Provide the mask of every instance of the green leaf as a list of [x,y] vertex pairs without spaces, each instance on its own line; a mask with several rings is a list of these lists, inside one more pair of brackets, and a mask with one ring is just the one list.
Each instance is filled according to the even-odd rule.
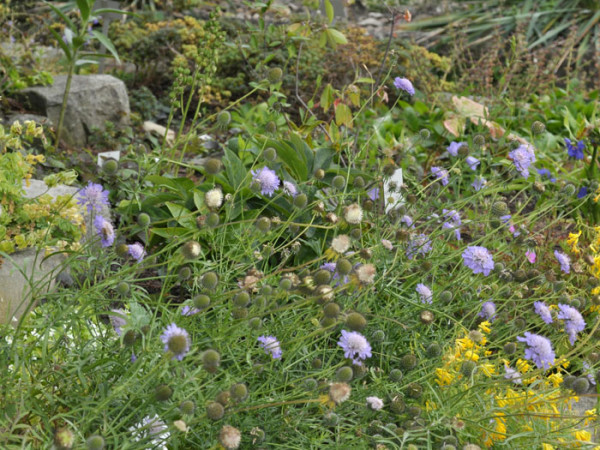
[[82,21],[87,24],[90,14],[90,7],[88,3],[88,0],[76,0],[77,6],[80,11]]
[[335,154],[334,150],[328,147],[324,147],[316,149],[313,163],[312,172],[314,173],[317,169],[321,169],[326,170],[328,169]]
[[347,105],[341,103],[336,107],[335,114],[335,121],[338,126],[343,125],[349,128],[352,128],[352,119],[353,121],[352,113],[350,109]]
[[65,54],[66,57],[68,61],[71,61],[72,57],[71,49],[69,47],[63,40],[61,36],[53,29],[49,27],[49,30],[53,35],[57,41],[58,44]]
[[271,140],[267,140],[265,147],[271,147],[275,148],[279,157],[285,165],[289,172],[295,176],[299,180],[306,180],[308,175],[308,170],[303,148],[298,149],[294,148],[293,142]]
[[[68,26],[71,30],[76,30],[77,28],[73,22],[59,9],[50,3],[45,1],[44,3],[52,9],[54,13],[58,15]],[[53,31],[52,29],[49,30]]]
[[237,190],[241,185],[246,177],[247,173],[246,169],[244,165],[238,156],[230,150],[226,148],[225,153],[223,157],[223,163],[225,167],[229,183],[230,183],[233,188]]
[[102,33],[96,30],[92,30],[92,33],[95,38],[113,55],[117,62],[118,63],[120,64],[120,60],[116,49],[110,39]]
[[166,205],[173,217],[178,223],[184,227],[190,229],[195,230],[197,229],[196,222],[195,218],[192,212],[186,208],[175,203],[167,202]]
[[334,9],[332,4],[330,0],[324,0],[324,5],[326,13],[327,18],[329,23],[332,23],[334,19]]
[[196,189],[193,193],[194,204],[198,210],[202,210],[204,206],[204,193],[201,192],[197,190]]
[[337,44],[347,44],[348,42],[345,36],[340,31],[330,28],[326,30],[325,31],[328,40],[333,48],[336,48]]
[[165,228],[152,228],[149,230],[151,234],[154,234],[166,238],[170,238],[176,236],[181,236],[189,233],[189,229],[181,227],[169,227]]
[[327,84],[324,89],[321,95],[320,101],[320,105],[323,109],[324,113],[325,112],[329,109],[333,102],[333,92],[334,92],[333,88],[331,84]]

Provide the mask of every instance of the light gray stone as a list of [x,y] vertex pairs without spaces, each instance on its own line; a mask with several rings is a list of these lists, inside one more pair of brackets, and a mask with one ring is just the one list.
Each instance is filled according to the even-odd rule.
[[[122,81],[110,75],[74,75],[71,83],[61,139],[73,147],[86,145],[88,137],[94,127],[104,130],[106,121],[110,121],[118,127],[126,126],[129,122],[130,107],[126,87]],[[18,97],[28,109],[49,118],[54,124],[58,124],[61,107],[67,79],[66,75],[56,76],[52,86],[32,87],[19,92]]]

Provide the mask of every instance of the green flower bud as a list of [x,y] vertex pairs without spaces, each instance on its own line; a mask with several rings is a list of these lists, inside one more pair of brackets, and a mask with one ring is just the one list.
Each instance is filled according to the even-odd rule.
[[514,327],[518,330],[522,330],[526,328],[527,324],[525,320],[523,318],[519,317],[518,317],[514,319],[513,323]]
[[179,269],[178,273],[178,277],[181,281],[185,281],[189,279],[192,275],[192,271],[190,267],[188,266],[184,266]]
[[231,120],[231,114],[227,111],[221,111],[217,116],[217,124],[221,127],[225,128],[226,127],[230,124]]
[[503,348],[504,352],[508,355],[512,355],[516,352],[517,348],[517,346],[515,343],[511,342],[510,342],[506,344],[505,344]]
[[115,175],[119,168],[119,162],[114,159],[109,159],[104,162],[102,166],[102,170],[105,174],[110,175]]
[[473,330],[469,332],[468,337],[474,342],[479,344],[482,343],[483,340],[485,336],[480,331],[476,330]]
[[211,228],[216,228],[220,223],[220,218],[219,214],[215,212],[211,212],[206,216],[205,221],[206,225]]
[[271,221],[269,218],[265,217],[260,217],[256,222],[255,224],[259,231],[263,232],[261,233],[266,233],[270,231],[271,225]]
[[446,303],[450,303],[451,299],[452,301],[453,296],[452,292],[448,291],[444,291],[440,293],[439,298],[441,302]]
[[194,413],[195,409],[195,404],[193,401],[189,400],[185,400],[180,404],[179,408],[183,414],[187,415],[191,415]]
[[336,371],[336,380],[340,382],[348,382],[352,380],[354,374],[352,368],[348,366],[343,366]]
[[506,202],[502,201],[497,201],[492,204],[491,210],[492,212],[495,216],[502,216],[510,214],[510,211]]
[[360,176],[356,176],[353,181],[353,183],[354,187],[360,189],[365,187],[365,182],[364,178]]
[[425,140],[429,139],[431,135],[431,132],[427,129],[421,129],[419,133],[420,137]]
[[323,363],[321,359],[319,358],[314,358],[311,362],[311,367],[314,369],[319,369],[321,368]]
[[325,173],[323,169],[317,169],[314,174],[315,179],[320,180],[321,180],[325,177]]
[[301,209],[307,206],[308,199],[306,195],[307,194],[301,193],[294,198],[293,203],[296,208],[300,208]]
[[336,269],[339,274],[343,276],[344,275],[348,275],[352,270],[353,269],[352,264],[348,259],[344,258],[340,258],[336,263]]
[[336,323],[336,319],[331,317],[325,317],[321,319],[320,324],[322,328],[328,328],[334,326]]
[[262,319],[258,317],[254,317],[250,319],[249,319],[248,323],[250,327],[251,328],[255,330],[260,329],[262,326]]
[[402,380],[403,376],[403,372],[399,369],[392,369],[389,374],[390,379],[394,382],[399,382]]
[[420,398],[423,392],[423,389],[421,385],[417,383],[410,383],[406,388],[406,395],[411,398],[416,399]]
[[267,76],[267,78],[270,84],[275,84],[281,81],[283,74],[282,69],[278,67],[274,67],[269,69]]
[[586,393],[589,389],[590,385],[588,379],[584,377],[579,377],[573,382],[572,386],[572,390],[578,395],[580,395]]
[[321,285],[329,283],[331,279],[331,272],[325,269],[321,269],[317,271],[313,277],[315,282],[317,285]]
[[417,363],[417,359],[415,355],[409,354],[406,355],[401,358],[400,362],[400,366],[406,371],[412,370],[412,369],[416,367]]
[[385,339],[385,332],[382,330],[375,330],[372,335],[372,341],[375,342],[383,342]]
[[268,148],[267,147],[263,153],[264,158],[268,161],[272,162],[276,160],[277,156],[277,153],[275,149],[271,147]]
[[219,173],[222,169],[222,164],[220,160],[216,158],[209,158],[204,164],[204,168],[207,173],[213,175]]
[[573,385],[577,377],[570,375],[566,376],[565,376],[563,380],[562,387],[566,389],[573,389]]
[[316,380],[312,378],[309,378],[305,380],[304,379],[303,386],[306,391],[313,391],[317,388],[318,384]]
[[279,286],[281,289],[286,290],[286,291],[291,289],[293,287],[293,283],[291,279],[287,278],[282,278],[280,281]]
[[461,366],[460,371],[465,377],[471,377],[472,374],[476,368],[476,363],[470,360],[467,360],[463,362]]
[[326,414],[323,417],[323,424],[328,427],[333,427],[338,425],[340,421],[339,416],[333,412],[329,411],[331,412],[324,413]]
[[170,399],[173,393],[173,392],[172,388],[165,384],[164,384],[157,386],[155,389],[155,397],[157,401],[166,401]]
[[344,178],[342,175],[338,175],[333,178],[332,183],[333,187],[334,187],[339,190],[343,190],[346,184],[345,176]]
[[363,315],[357,312],[353,312],[348,314],[346,318],[345,323],[346,327],[353,331],[361,331],[367,326],[367,321]]
[[204,369],[211,373],[215,372],[220,364],[220,354],[214,350],[210,349],[202,352],[201,358]]
[[248,317],[249,311],[247,308],[243,307],[237,307],[232,310],[232,317],[237,320],[242,319],[244,319]]
[[120,282],[119,282],[116,288],[116,290],[120,295],[124,296],[128,294],[130,290],[130,287],[128,283],[123,281],[122,281]]
[[539,121],[534,121],[531,126],[532,134],[537,135],[541,134],[545,132],[546,128],[545,124]]
[[514,277],[516,281],[521,282],[525,281],[527,277],[525,270],[519,269],[514,272]]
[[86,440],[86,444],[87,450],[103,450],[105,446],[105,442],[103,437],[98,435],[95,435],[90,437]]
[[571,197],[575,194],[576,190],[576,187],[572,184],[567,184],[563,189],[564,194],[569,197]]
[[250,295],[245,291],[243,291],[238,293],[234,296],[233,301],[234,305],[238,307],[243,307],[247,306],[250,302]]
[[414,405],[409,407],[408,406],[407,412],[409,417],[413,418],[417,418],[421,416],[422,410],[419,406]]
[[596,352],[591,352],[588,356],[588,358],[592,364],[595,364],[600,361],[600,353],[595,351]]
[[200,294],[196,296],[195,296],[193,300],[194,306],[198,309],[202,310],[208,308],[210,305],[211,301],[209,296],[204,294]]
[[332,302],[327,304],[323,307],[323,313],[325,317],[332,318],[337,318],[340,312],[340,306],[336,303]]
[[133,346],[138,336],[136,331],[134,330],[129,330],[123,334],[123,344],[126,346]]
[[236,383],[231,386],[230,391],[231,397],[234,401],[239,402],[243,401],[244,400],[248,397],[248,390],[247,386],[243,383]]
[[266,124],[265,129],[268,133],[275,133],[277,130],[277,125],[274,121],[270,121]]
[[116,246],[116,255],[122,258],[127,258],[129,250],[129,249],[128,245],[123,243]]
[[440,345],[439,344],[434,342],[429,345],[426,350],[426,353],[428,357],[433,358],[438,357],[442,354],[442,350]]
[[206,414],[208,418],[214,421],[217,421],[223,418],[225,412],[224,408],[222,404],[218,402],[212,402],[207,405],[206,410]]
[[218,276],[215,272],[211,271],[206,273],[202,276],[201,282],[203,287],[208,290],[213,290],[217,287],[218,283]]
[[406,409],[406,405],[401,395],[398,395],[394,397],[390,403],[390,409],[393,413],[398,414],[402,414],[404,413]]
[[227,391],[222,391],[216,396],[215,400],[219,403],[224,407],[228,405],[231,397],[229,390],[225,390]]
[[474,136],[473,140],[473,144],[479,147],[483,147],[485,145],[486,141],[484,136],[480,134],[478,134]]
[[352,239],[359,240],[361,237],[362,233],[360,228],[352,228],[354,229],[350,230],[349,235]]

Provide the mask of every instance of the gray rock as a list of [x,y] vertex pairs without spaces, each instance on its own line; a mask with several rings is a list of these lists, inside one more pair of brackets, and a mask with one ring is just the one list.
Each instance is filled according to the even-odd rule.
[[47,117],[39,115],[29,114],[16,114],[9,117],[7,121],[7,125],[10,126],[18,120],[22,126],[25,121],[32,121],[37,124],[49,127],[52,127],[53,125],[52,121]]
[[364,19],[359,22],[358,23],[359,26],[368,27],[368,26],[373,27],[382,27],[383,25],[381,20],[379,19],[369,17],[369,18]]
[[[106,121],[112,122],[118,127],[126,126],[129,122],[130,107],[125,85],[122,81],[109,75],[74,75],[72,81],[68,99],[63,128],[62,139],[71,146],[81,146],[85,145],[93,127],[104,130]],[[28,109],[49,118],[54,124],[58,124],[62,101],[67,79],[66,74],[55,77],[53,86],[31,87],[19,92],[18,97]]]

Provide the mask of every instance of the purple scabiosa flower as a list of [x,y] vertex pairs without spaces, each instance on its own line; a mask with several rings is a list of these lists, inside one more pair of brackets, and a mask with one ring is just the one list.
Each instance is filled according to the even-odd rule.
[[491,301],[487,301],[482,304],[481,310],[479,314],[478,313],[479,317],[485,318],[486,320],[491,321],[490,322],[494,320],[496,316],[496,307],[495,303]]
[[505,373],[504,378],[509,380],[515,384],[522,384],[522,380],[520,372],[518,370],[514,369],[507,365],[505,365]]
[[101,239],[101,247],[109,247],[114,243],[115,237],[114,229],[111,223],[102,216],[101,215],[97,215],[94,220],[94,224],[97,233]]
[[142,422],[133,427],[130,427],[129,430],[133,435],[136,441],[151,439],[147,448],[150,448],[158,450],[167,450],[166,442],[170,437],[170,433],[168,430],[168,426],[155,414],[153,417],[147,416],[143,418]]
[[553,183],[557,181],[556,177],[555,177],[551,174],[550,170],[545,168],[540,168],[542,169],[537,169],[538,174],[542,177],[546,177],[547,178]]
[[362,365],[362,361],[372,356],[371,351],[371,346],[365,337],[360,333],[353,331],[349,332],[345,330],[342,330],[342,335],[337,344],[344,350],[345,357],[351,359],[355,365]]
[[531,264],[534,264],[536,261],[537,256],[535,251],[531,250],[527,250],[525,254],[526,257]]
[[296,186],[292,183],[287,181],[283,181],[283,190],[286,194],[291,196],[295,198],[298,194],[298,190]]
[[201,312],[200,309],[197,308],[192,306],[186,305],[182,307],[181,314],[181,315],[186,316],[191,316],[197,314]]
[[475,191],[479,191],[486,185],[487,181],[483,177],[479,176],[477,177],[476,177],[474,181],[471,185],[475,190]]
[[480,161],[476,158],[472,156],[468,156],[466,159],[466,162],[469,166],[472,171],[475,171],[480,163]]
[[569,336],[569,341],[572,346],[577,339],[577,334],[585,329],[586,325],[585,321],[579,311],[575,308],[568,305],[562,304],[558,304],[559,311],[556,317],[565,321],[565,330]]
[[448,153],[451,155],[455,157],[458,155],[458,151],[463,145],[467,145],[467,143],[465,142],[454,142],[453,140],[447,148]]
[[430,288],[425,285],[426,284],[420,283],[416,285],[416,291],[419,295],[422,303],[427,303],[432,304],[433,294]]
[[267,167],[264,167],[259,170],[254,170],[250,173],[254,176],[252,182],[258,184],[261,190],[261,194],[271,197],[279,186],[280,185],[280,181],[275,172]]
[[535,363],[538,368],[543,369],[549,369],[554,364],[555,356],[550,340],[542,336],[529,332],[525,332],[524,337],[518,336],[517,341],[526,343],[527,347],[525,350],[525,358]]
[[470,268],[474,274],[482,273],[487,277],[494,268],[494,262],[491,253],[485,247],[477,246],[469,246],[462,254],[464,265]]
[[450,229],[454,230],[454,233],[457,240],[461,240],[460,227],[462,223],[459,213],[455,210],[451,210],[443,209],[443,213],[447,221],[442,224],[442,228],[446,229]]
[[340,285],[340,281],[341,283],[342,284],[347,284],[349,281],[349,277],[350,276],[346,275],[340,280],[340,276],[336,268],[336,263],[330,262],[321,265],[319,269],[323,269],[327,270],[332,273],[332,281],[339,280],[336,282],[336,286]]
[[170,323],[160,338],[164,345],[164,352],[171,351],[173,354],[173,359],[182,360],[189,351],[190,347],[190,340],[189,335],[186,330],[178,327],[175,323]]
[[577,194],[577,198],[580,199],[586,197],[588,193],[588,188],[584,186],[582,186],[579,190]]
[[273,336],[266,336],[264,335],[257,338],[261,346],[267,354],[271,354],[273,359],[280,359],[282,356],[282,351],[280,346],[280,342]]
[[561,270],[565,273],[570,273],[570,260],[569,256],[555,249],[554,254],[561,267]]
[[534,308],[535,312],[539,315],[546,324],[549,324],[553,322],[553,320],[550,309],[549,308],[543,301],[536,301],[538,302],[534,302]]
[[568,152],[568,156],[577,160],[582,160],[584,157],[584,151],[585,145],[583,140],[578,141],[575,146],[570,139],[566,138],[564,140],[567,147]]
[[373,201],[376,201],[379,197],[380,190],[379,187],[375,187],[373,188],[367,192],[367,196]]
[[117,335],[121,336],[122,332],[122,328],[123,328],[128,324],[126,319],[127,313],[122,309],[113,309],[109,315],[109,319]]
[[400,221],[402,223],[403,223],[408,227],[413,227],[413,220],[410,216],[406,215],[403,215]]
[[583,371],[588,380],[592,385],[596,385],[595,375],[595,371],[593,367],[586,361],[584,361],[583,364]]
[[140,262],[142,261],[146,253],[144,248],[141,244],[136,242],[136,243],[128,245],[128,254],[139,263]]
[[384,405],[384,404],[383,400],[378,397],[374,396],[370,396],[366,398],[366,400],[367,406],[376,411],[378,411],[382,409]]
[[532,146],[528,145],[521,145],[508,154],[513,161],[517,170],[524,177],[529,177],[529,168],[532,163],[536,161],[535,154]]
[[413,259],[414,256],[418,254],[426,254],[432,249],[432,245],[431,241],[427,235],[423,234],[416,234],[413,238],[408,244],[406,251],[406,255],[409,259]]
[[137,361],[137,357],[133,352],[130,359],[131,364],[132,363],[133,363]]
[[437,180],[440,180],[443,186],[447,186],[449,182],[448,174],[448,170],[435,166],[431,168],[431,173],[435,176]]
[[406,92],[411,96],[415,95],[415,90],[412,84],[408,79],[399,77],[394,78],[394,86],[398,89],[402,90]]
[[79,191],[77,201],[80,206],[87,208],[88,213],[97,212],[101,211],[103,206],[108,206],[109,204],[108,198],[109,192],[103,188],[101,184],[95,184],[90,181],[87,186]]

